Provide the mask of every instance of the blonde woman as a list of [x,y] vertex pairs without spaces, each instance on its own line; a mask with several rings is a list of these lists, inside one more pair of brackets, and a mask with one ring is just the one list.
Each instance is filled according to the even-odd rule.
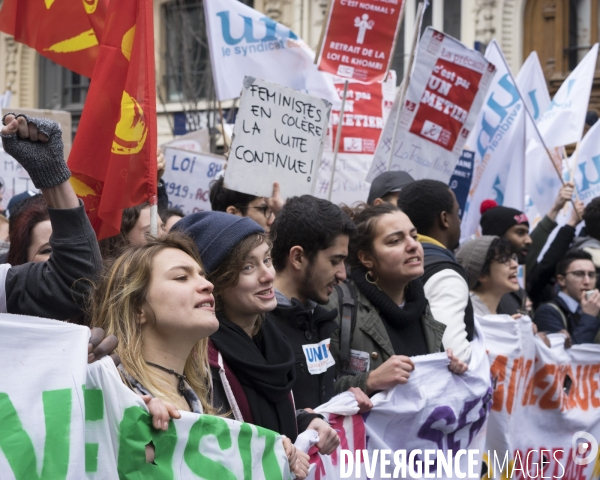
[[[144,399],[153,417],[153,425],[158,429],[168,430],[169,417],[180,418],[179,410],[210,414],[216,414],[210,403],[211,377],[208,361],[208,336],[216,331],[219,325],[214,308],[213,285],[206,279],[201,260],[193,242],[179,232],[173,232],[160,239],[151,240],[139,247],[126,250],[108,269],[95,290],[91,310],[93,326],[100,326],[119,339],[118,353],[122,362],[119,368],[124,383]],[[298,478],[305,478],[308,465],[300,465],[295,449],[288,438],[283,440],[291,469]],[[154,454],[147,447],[147,460],[152,461]]]

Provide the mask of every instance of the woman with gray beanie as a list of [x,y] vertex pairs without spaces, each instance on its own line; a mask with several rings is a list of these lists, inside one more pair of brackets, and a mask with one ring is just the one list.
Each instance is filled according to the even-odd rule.
[[456,258],[466,271],[468,276],[468,283],[471,294],[471,298],[475,314],[481,316],[496,314],[498,306],[503,295],[519,289],[518,277],[517,273],[518,265],[517,256],[513,253],[509,241],[496,236],[487,235],[475,238],[464,243],[457,252]]

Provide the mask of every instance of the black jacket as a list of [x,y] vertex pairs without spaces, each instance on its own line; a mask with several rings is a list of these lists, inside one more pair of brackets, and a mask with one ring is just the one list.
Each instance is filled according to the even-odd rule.
[[571,313],[563,299],[558,296],[553,300],[540,306],[535,313],[534,321],[540,331],[554,333],[566,328],[571,336],[572,342],[574,344],[594,343],[596,334],[600,328],[600,319],[584,313]]
[[318,305],[312,310],[302,304],[296,299],[292,299],[292,306],[285,306],[278,304],[277,308],[267,314],[267,318],[271,319],[278,327],[291,344],[295,355],[296,371],[296,381],[293,387],[293,391],[296,408],[314,408],[330,400],[334,395],[335,366],[328,368],[325,372],[313,375],[309,372],[306,358],[302,346],[310,344],[317,344],[322,341],[331,338],[334,332],[338,329],[337,316],[337,310],[329,311]]

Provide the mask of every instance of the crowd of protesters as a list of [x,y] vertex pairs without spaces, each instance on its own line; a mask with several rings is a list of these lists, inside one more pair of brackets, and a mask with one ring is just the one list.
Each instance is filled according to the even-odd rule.
[[[600,197],[585,206],[575,199],[569,220],[549,242],[559,212],[574,198],[574,184],[565,183],[553,207],[533,230],[525,213],[487,201],[482,204],[481,235],[462,243],[458,201],[447,184],[432,180],[415,180],[405,172],[387,172],[374,179],[367,203],[347,208],[308,195],[282,200],[277,183],[269,199],[225,189],[222,178],[214,182],[209,195],[213,211],[187,215],[169,208],[165,190],[159,187],[160,217],[157,236],[150,235],[150,206],[146,204],[124,210],[120,234],[98,243],[83,206],[69,183],[70,174],[63,157],[60,129],[55,122],[8,113],[3,119],[2,138],[4,149],[21,164],[41,193],[26,192],[13,198],[0,222],[0,311],[74,322],[92,327],[88,362],[111,354],[125,384],[145,400],[156,428],[167,430],[169,418],[179,418],[179,410],[223,416],[265,427],[285,436],[284,444],[291,468],[298,478],[306,477],[309,457],[292,444],[305,429],[317,431],[319,452],[330,455],[339,444],[338,435],[314,409],[342,391],[352,392],[362,413],[372,408],[371,395],[409,381],[414,365],[411,357],[446,351],[449,371],[461,376],[468,368],[477,315],[531,316],[535,334],[563,332],[567,344],[600,343],[600,294],[596,285],[600,263]],[[164,170],[164,157],[158,156],[159,176]],[[149,444],[146,455],[150,462],[155,454]],[[309,355],[310,346],[323,355]]]

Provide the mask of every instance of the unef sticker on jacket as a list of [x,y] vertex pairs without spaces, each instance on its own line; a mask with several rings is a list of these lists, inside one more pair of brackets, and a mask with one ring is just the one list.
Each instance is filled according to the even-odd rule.
[[306,359],[309,372],[313,375],[323,373],[331,366],[335,365],[335,361],[329,350],[330,346],[330,337],[316,344],[308,344],[302,346]]

